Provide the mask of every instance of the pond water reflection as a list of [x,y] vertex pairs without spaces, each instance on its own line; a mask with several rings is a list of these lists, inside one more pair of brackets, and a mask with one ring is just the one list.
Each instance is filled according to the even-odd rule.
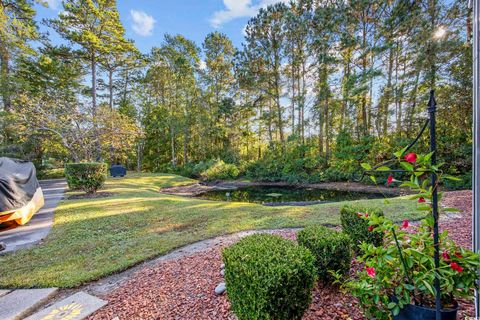
[[226,201],[245,202],[266,204],[269,203],[299,202],[335,202],[353,200],[383,198],[384,196],[378,193],[371,193],[348,191],[333,190],[299,187],[258,186],[249,186],[247,187],[241,187],[234,189],[217,189],[206,192],[197,196],[199,198],[218,201]]

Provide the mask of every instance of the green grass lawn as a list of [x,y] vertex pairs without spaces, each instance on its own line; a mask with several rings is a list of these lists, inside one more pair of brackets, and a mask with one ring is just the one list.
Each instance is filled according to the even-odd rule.
[[[256,204],[217,202],[161,194],[157,191],[161,187],[186,184],[194,181],[183,177],[166,174],[131,174],[125,178],[108,180],[104,191],[113,192],[114,196],[107,198],[62,201],[56,211],[53,229],[42,245],[0,257],[0,287],[6,288],[17,287],[73,287],[125,269],[147,259],[164,254],[175,248],[204,239],[243,230],[291,227],[299,227],[314,224],[339,224],[339,208],[347,202],[333,203],[302,207],[268,207]],[[421,213],[415,210],[415,202],[400,197],[388,201],[380,200],[355,201],[370,206],[381,206],[387,215],[397,220],[421,218]]]

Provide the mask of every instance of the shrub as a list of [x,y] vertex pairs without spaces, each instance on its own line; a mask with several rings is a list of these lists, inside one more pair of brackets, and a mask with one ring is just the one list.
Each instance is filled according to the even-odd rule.
[[237,178],[239,174],[239,169],[233,164],[226,164],[224,161],[220,160],[201,173],[202,178],[206,180],[229,179],[233,179]]
[[207,160],[205,161],[201,161],[193,166],[192,172],[191,173],[192,177],[196,178],[200,178],[202,173],[203,172],[207,170],[216,163],[216,160]]
[[382,210],[377,208],[369,208],[357,206],[352,206],[346,205],[341,210],[340,214],[342,227],[344,232],[349,235],[354,245],[354,249],[358,252],[359,247],[362,242],[370,243],[376,246],[382,245],[383,235],[376,231],[370,231],[368,220],[364,218],[365,215],[372,216],[370,215],[382,216],[384,215]]
[[344,233],[329,229],[322,226],[310,226],[300,231],[297,236],[298,243],[310,250],[315,257],[316,261],[316,265],[318,272],[319,279],[325,283],[329,283],[334,281],[335,277],[332,276],[331,271],[340,275],[346,275],[350,269],[352,254],[352,250],[351,239]]
[[106,179],[107,175],[107,165],[104,163],[70,163],[65,165],[65,175],[69,188],[73,190],[82,190],[88,193],[95,193],[98,189],[102,187]]
[[243,239],[236,244],[225,249],[222,254],[225,265],[225,275],[228,297],[232,305],[232,309],[240,320],[271,319],[285,320],[300,319],[310,304],[312,291],[316,278],[315,258],[309,250],[290,241],[274,235],[264,234],[256,234]]
[[57,179],[64,178],[65,176],[64,172],[64,168],[56,168],[54,169],[44,169],[37,171],[37,178],[40,180],[53,179]]

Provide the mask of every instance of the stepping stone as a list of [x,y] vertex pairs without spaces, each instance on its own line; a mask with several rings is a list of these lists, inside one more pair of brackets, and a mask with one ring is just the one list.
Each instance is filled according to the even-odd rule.
[[23,289],[17,290],[5,295],[0,298],[0,319],[5,320],[13,320],[22,319],[27,314],[45,302],[57,292],[58,288],[48,288],[46,289]]
[[58,302],[49,307],[38,312],[24,320],[39,320],[43,319],[56,320],[66,319],[71,320],[81,320],[87,317],[108,303],[105,301],[83,292],[79,292]]

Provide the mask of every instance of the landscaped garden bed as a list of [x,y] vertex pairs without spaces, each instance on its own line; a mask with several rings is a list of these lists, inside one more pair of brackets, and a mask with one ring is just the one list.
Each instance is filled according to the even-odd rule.
[[[183,257],[165,262],[140,270],[128,281],[105,296],[110,304],[89,318],[93,320],[118,318],[123,319],[235,319],[226,295],[215,296],[214,290],[218,283],[222,282],[223,278],[220,273],[222,261],[221,256],[221,249],[232,244],[232,241],[225,241],[219,245],[199,253],[191,254],[186,253]],[[303,319],[364,319],[355,299],[343,293],[334,286],[326,286],[318,284],[313,291],[313,300]],[[470,248],[471,244],[471,193],[467,191],[446,193],[442,204],[460,209],[459,213],[441,216],[440,226],[442,230],[448,230],[451,238],[463,247]],[[473,315],[473,303],[466,301],[460,301],[460,308],[459,320]],[[275,233],[293,241],[297,234],[293,231],[277,231]],[[353,262],[352,272],[360,267],[358,263]]]

